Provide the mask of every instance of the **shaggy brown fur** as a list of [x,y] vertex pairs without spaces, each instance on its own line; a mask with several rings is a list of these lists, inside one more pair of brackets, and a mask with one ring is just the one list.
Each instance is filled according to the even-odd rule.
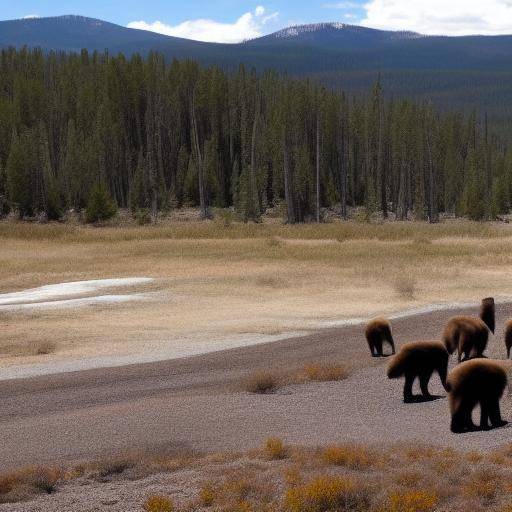
[[507,384],[507,374],[499,362],[482,359],[477,359],[464,362],[456,367],[450,374],[447,381],[451,415],[451,432],[460,433],[473,430],[476,428],[472,420],[472,412],[478,403],[481,410],[480,429],[488,429],[490,419],[490,426],[495,428],[507,424],[501,417],[499,401]]
[[487,347],[489,332],[488,328],[484,322],[477,318],[461,316],[451,318],[445,328],[442,338],[448,352],[451,354],[458,350],[458,362],[475,357],[483,357],[483,353]]
[[494,334],[495,330],[495,303],[494,298],[490,297],[488,298],[484,298],[481,303],[480,312],[480,317],[484,323],[488,326],[489,330]]
[[436,370],[440,377],[442,385],[446,388],[446,380],[449,355],[445,347],[441,342],[433,341],[416,341],[418,342],[407,343],[402,346],[399,352],[390,363],[388,367],[387,374],[388,378],[393,379],[405,376],[404,393],[404,402],[410,402],[415,400],[412,390],[413,384],[416,378],[419,378],[421,391],[424,399],[431,399],[432,397],[429,392],[428,385],[432,375]]
[[372,356],[373,357],[384,357],[383,348],[383,343],[386,342],[391,346],[393,356],[395,353],[395,347],[392,335],[390,322],[384,318],[376,318],[368,323],[366,327],[365,334]]
[[495,325],[495,307],[493,298],[486,298],[482,300],[480,311],[480,319],[467,316],[459,316],[451,318],[445,328],[442,338],[447,350],[451,354],[458,350],[458,362],[475,357],[482,357],[488,343],[489,329],[494,333]]
[[510,358],[510,354],[512,347],[512,320],[510,320],[506,323],[505,330],[505,344],[507,352],[507,358]]

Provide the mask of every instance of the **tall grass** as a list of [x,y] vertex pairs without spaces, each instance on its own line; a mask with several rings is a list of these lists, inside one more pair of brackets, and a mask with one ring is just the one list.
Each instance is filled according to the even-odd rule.
[[352,222],[321,224],[286,225],[277,223],[257,224],[233,223],[227,225],[223,222],[164,222],[158,225],[140,226],[136,225],[98,228],[89,226],[66,224],[41,224],[18,222],[0,222],[0,239],[37,240],[80,242],[103,242],[164,239],[248,239],[261,238],[272,241],[269,246],[279,246],[279,239],[294,239],[317,240],[327,239],[339,241],[368,239],[386,241],[412,240],[422,242],[415,244],[425,247],[433,240],[448,237],[496,238],[512,236],[512,228],[494,224],[463,221],[446,222],[434,225],[420,222],[398,222],[375,225]]

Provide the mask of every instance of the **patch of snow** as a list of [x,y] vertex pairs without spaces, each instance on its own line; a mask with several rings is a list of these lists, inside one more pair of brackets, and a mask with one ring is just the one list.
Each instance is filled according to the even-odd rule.
[[124,303],[134,301],[140,301],[147,300],[153,296],[149,294],[139,294],[125,295],[104,295],[82,298],[30,303],[20,304],[14,304],[0,305],[0,311],[16,312],[38,310],[49,310],[80,307],[101,304],[109,304]]
[[[0,306],[36,303],[46,301],[58,300],[60,298],[94,293],[106,288],[134,286],[151,283],[153,278],[122,278],[120,279],[109,279],[69,282],[43,286],[18,292],[0,294]],[[62,303],[71,301],[59,301]]]

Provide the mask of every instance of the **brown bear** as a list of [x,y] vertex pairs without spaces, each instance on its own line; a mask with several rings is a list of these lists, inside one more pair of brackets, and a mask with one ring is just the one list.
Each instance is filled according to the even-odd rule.
[[506,323],[505,330],[505,344],[507,352],[507,358],[510,358],[510,354],[512,347],[512,320],[510,320]]
[[387,372],[388,378],[393,379],[405,376],[404,392],[404,403],[418,401],[417,397],[415,398],[412,391],[413,384],[416,378],[419,378],[421,391],[423,396],[423,401],[434,398],[429,392],[428,385],[432,375],[436,370],[440,377],[442,385],[446,390],[446,380],[449,355],[443,343],[436,341],[417,341],[404,344],[397,355],[393,358],[388,367]]
[[462,363],[449,373],[447,384],[451,416],[451,432],[459,433],[476,430],[472,420],[472,411],[478,403],[481,411],[480,429],[489,429],[489,419],[491,427],[497,428],[506,424],[501,417],[499,401],[507,384],[507,375],[500,362],[484,359],[474,359]]
[[386,342],[391,346],[393,356],[395,353],[395,347],[392,335],[390,322],[384,318],[376,318],[369,322],[366,327],[365,334],[372,356],[373,357],[384,357],[383,348],[383,343]]
[[481,303],[480,310],[480,317],[483,322],[487,325],[490,331],[494,334],[495,330],[495,302],[493,297],[489,297],[483,299]]
[[458,353],[458,362],[475,357],[483,357],[483,353],[487,346],[489,330],[494,332],[495,326],[495,312],[494,299],[490,298],[482,299],[480,314],[480,318],[476,318],[467,316],[457,316],[450,319],[444,330],[442,338],[448,352],[452,355],[457,349]]

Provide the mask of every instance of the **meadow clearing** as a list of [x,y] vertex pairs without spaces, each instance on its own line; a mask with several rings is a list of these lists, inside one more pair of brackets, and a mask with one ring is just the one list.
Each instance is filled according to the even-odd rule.
[[0,293],[14,292],[43,285],[80,280],[131,277],[153,277],[154,282],[133,287],[133,292],[144,292],[151,299],[119,304],[98,304],[85,307],[24,310],[0,309],[3,334],[0,344],[1,365],[8,366],[34,362],[106,356],[110,357],[178,353],[180,347],[201,350],[210,344],[221,348],[316,330],[347,319],[371,317],[434,303],[478,302],[482,296],[492,295],[499,299],[512,296],[512,228],[507,224],[448,221],[435,225],[413,222],[374,224],[354,222],[288,226],[269,218],[262,224],[227,223],[221,219],[211,222],[168,220],[154,226],[111,226],[98,228],[67,224],[44,225],[10,222],[0,223]]

